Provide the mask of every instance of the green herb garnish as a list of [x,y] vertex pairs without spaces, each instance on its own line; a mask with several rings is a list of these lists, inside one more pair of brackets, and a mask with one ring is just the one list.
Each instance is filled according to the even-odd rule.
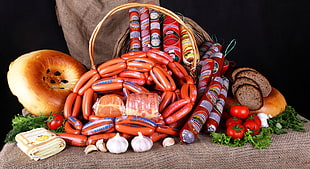
[[260,149],[264,149],[269,146],[271,141],[272,129],[270,128],[261,128],[261,130],[259,134],[252,136],[250,135],[253,133],[252,131],[248,129],[248,131],[244,134],[244,138],[240,139],[233,139],[229,136],[223,133],[214,133],[216,132],[211,133],[212,138],[212,142],[215,143],[222,145],[225,145],[235,147],[241,147],[248,143],[250,143],[252,144],[254,148]]
[[286,106],[286,110],[277,116],[270,119],[267,119],[269,126],[270,127],[273,129],[273,133],[278,134],[285,134],[288,132],[283,130],[284,129],[291,129],[295,131],[302,132],[306,132],[306,130],[301,127],[305,126],[302,124],[308,122],[305,120],[301,120],[298,116],[298,114],[292,106]]

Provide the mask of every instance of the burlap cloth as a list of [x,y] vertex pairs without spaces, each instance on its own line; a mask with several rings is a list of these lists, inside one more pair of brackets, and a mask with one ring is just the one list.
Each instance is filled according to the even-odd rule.
[[[212,143],[210,136],[201,134],[193,144],[186,144],[182,145],[178,143],[174,146],[163,148],[160,143],[155,143],[151,151],[140,153],[135,153],[130,149],[125,154],[118,154],[95,152],[85,155],[84,148],[68,146],[65,150],[58,154],[47,159],[39,161],[33,161],[17,147],[15,143],[5,144],[0,154],[0,168],[68,168],[310,168],[310,132],[304,133],[289,131],[288,134],[272,136],[272,144],[267,149],[261,150],[255,149],[249,144],[243,147],[231,147],[219,145]],[[88,45],[88,41],[92,32],[95,27],[105,14],[113,8],[121,4],[129,2],[159,3],[159,0],[119,0],[115,1],[101,0],[74,1],[62,0],[56,0],[57,7],[56,11],[58,15],[59,22],[62,27],[67,44],[71,55],[89,67]],[[113,57],[112,54],[115,43],[119,36],[128,26],[128,15],[126,10],[115,15],[109,21],[101,30],[100,37],[97,38],[95,51],[96,63],[100,63]],[[305,123],[305,129],[310,131],[310,123]]]
[[125,154],[117,154],[98,152],[93,152],[87,155],[83,152],[85,148],[68,146],[65,150],[58,154],[49,158],[39,161],[33,161],[17,147],[15,143],[6,144],[3,148],[0,154],[0,168],[54,168],[142,168],[284,168],[310,168],[310,125],[309,121],[304,127],[308,132],[305,133],[288,130],[288,134],[276,135],[272,135],[272,142],[270,146],[262,150],[254,149],[250,143],[242,147],[232,147],[220,145],[211,142],[211,136],[200,134],[197,140],[192,144],[182,144],[178,143],[174,146],[163,148],[160,143],[156,143],[150,151],[142,153],[134,153],[130,148]]
[[[100,21],[109,11],[118,6],[125,3],[135,2],[144,3],[150,3],[154,4],[159,5],[159,0],[84,0],[80,1],[70,0],[56,0],[56,11],[58,19],[58,23],[62,28],[67,45],[71,56],[75,57],[78,60],[89,68],[90,68],[90,62],[88,50],[88,43],[92,33],[96,26]],[[115,57],[112,54],[117,41],[121,34],[123,34],[129,26],[129,21],[128,10],[124,10],[115,14],[106,21],[103,25],[97,38],[95,44],[95,63],[101,63]]]

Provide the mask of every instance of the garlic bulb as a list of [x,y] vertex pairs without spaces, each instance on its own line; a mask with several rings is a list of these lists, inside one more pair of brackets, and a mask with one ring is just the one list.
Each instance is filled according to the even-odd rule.
[[142,152],[147,151],[151,149],[153,145],[153,141],[149,137],[143,136],[141,132],[138,132],[138,136],[134,137],[131,142],[131,146],[132,146],[134,152]]
[[175,142],[174,138],[170,137],[166,137],[163,141],[162,143],[163,147],[166,147],[171,146],[175,144]]
[[261,112],[257,114],[257,115],[261,121],[261,127],[269,127],[269,125],[267,121],[267,119],[269,119],[268,115],[264,113]]
[[122,153],[126,152],[128,147],[128,143],[127,139],[119,135],[119,133],[117,133],[114,137],[108,140],[106,144],[107,149],[112,153]]

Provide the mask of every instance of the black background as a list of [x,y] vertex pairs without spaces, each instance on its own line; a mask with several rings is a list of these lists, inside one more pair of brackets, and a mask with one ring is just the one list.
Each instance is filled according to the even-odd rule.
[[[281,91],[286,98],[289,105],[291,105],[302,115],[310,119],[310,114],[307,109],[309,90],[309,62],[310,28],[309,24],[310,14],[310,7],[306,0],[277,0],[253,0],[249,1],[245,0],[194,0],[162,0],[161,5],[175,12],[180,12],[186,16],[192,18],[210,34],[215,34],[224,46],[228,44],[231,39],[235,38],[237,41],[237,45],[231,54],[227,56],[229,60],[233,60],[237,62],[238,66],[246,66],[255,68],[265,75],[270,81],[272,85]],[[11,120],[15,114],[21,113],[22,106],[18,102],[16,97],[12,95],[7,84],[6,74],[8,70],[9,63],[21,55],[28,52],[41,49],[53,49],[68,53],[68,51],[61,28],[58,24],[55,12],[55,1],[38,0],[24,1],[11,0],[9,1],[3,1],[0,7],[1,21],[0,31],[1,81],[1,124],[0,128],[1,132],[1,148],[6,133],[11,129]]]

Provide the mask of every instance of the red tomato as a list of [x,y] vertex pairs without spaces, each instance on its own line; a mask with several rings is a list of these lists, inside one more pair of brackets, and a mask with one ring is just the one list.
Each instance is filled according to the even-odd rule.
[[260,127],[261,125],[261,121],[259,117],[255,114],[250,114],[248,118],[246,119],[253,119]]
[[62,124],[64,120],[63,114],[62,116],[60,113],[54,113],[50,115],[47,122],[46,123],[49,129],[54,130],[58,129],[61,125],[62,127]]
[[231,106],[230,110],[230,114],[235,117],[241,118],[242,119],[246,119],[248,117],[249,113],[250,113],[248,108],[247,106],[239,105],[235,105]]
[[244,126],[239,124],[235,124],[237,125],[234,125],[227,127],[226,134],[227,136],[231,136],[233,140],[234,139],[242,139],[244,136],[245,131],[246,131]]
[[260,131],[260,125],[253,119],[246,119],[244,123],[243,124],[247,131],[247,129],[249,129],[254,133],[250,135],[255,135],[259,133]]
[[231,117],[227,119],[226,122],[226,127],[228,127],[232,125],[241,124],[243,123],[241,119],[236,117]]

